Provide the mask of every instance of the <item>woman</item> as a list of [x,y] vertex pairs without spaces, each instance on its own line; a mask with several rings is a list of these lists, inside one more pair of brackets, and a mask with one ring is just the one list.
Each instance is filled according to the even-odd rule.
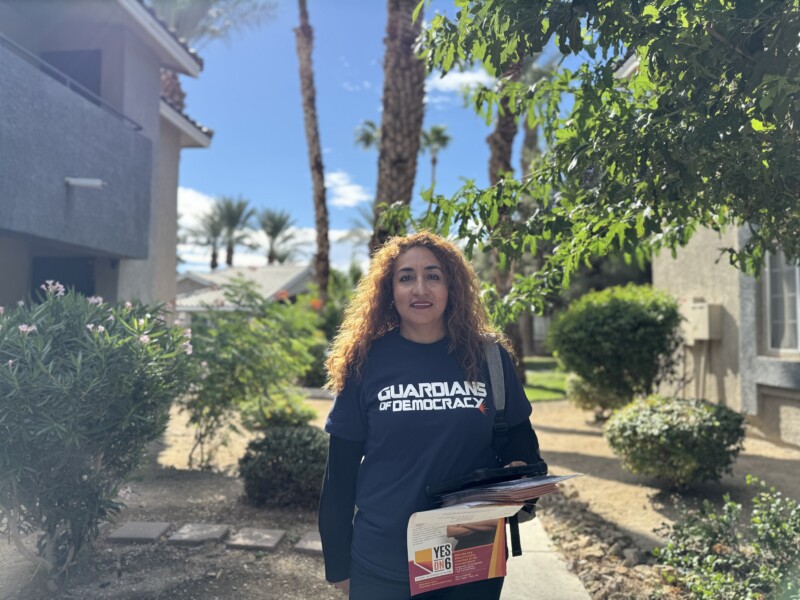
[[[328,386],[337,395],[325,427],[331,438],[319,516],[327,580],[355,599],[407,600],[410,595],[406,549],[406,529],[411,513],[435,508],[435,502],[425,494],[426,486],[451,479],[481,468],[538,461],[538,442],[529,422],[530,407],[508,353],[509,343],[490,323],[480,299],[480,285],[472,268],[455,245],[427,231],[391,239],[376,252],[350,303],[327,360]],[[487,340],[499,340],[505,375],[506,402],[505,413],[510,432],[509,443],[499,458],[492,448],[494,411],[482,347]],[[503,580],[496,578],[425,593],[414,598],[499,598]]]

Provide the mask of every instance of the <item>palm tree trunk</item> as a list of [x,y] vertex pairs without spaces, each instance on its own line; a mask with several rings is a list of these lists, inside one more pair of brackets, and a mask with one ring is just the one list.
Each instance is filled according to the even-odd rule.
[[[385,41],[383,103],[377,189],[374,207],[376,222],[380,212],[379,203],[391,204],[397,202],[410,205],[414,185],[424,112],[424,96],[425,64],[414,52],[414,44],[421,31],[422,18],[412,22],[412,14],[419,0],[388,0],[387,31]],[[388,239],[392,232],[376,226],[369,245],[370,254]]]
[[212,271],[216,270],[218,266],[218,251],[216,247],[212,248],[210,267]]
[[434,190],[436,181],[436,169],[438,158],[435,152],[432,152],[431,157],[431,190]]
[[229,242],[226,246],[226,264],[228,267],[232,267],[234,252],[234,244]]
[[[511,160],[513,143],[517,132],[517,124],[507,97],[502,97],[499,113],[494,131],[486,138],[490,149],[489,170],[489,179],[492,186],[500,182],[504,174],[513,171]],[[495,272],[495,284],[500,298],[507,296],[512,287],[516,261],[508,260],[505,270],[500,270],[499,265],[498,253],[495,249],[492,253]],[[524,364],[522,360],[523,352],[522,339],[518,323],[513,322],[506,325],[505,332],[511,342],[518,359],[516,367],[517,373],[524,383],[525,379]],[[500,221],[508,221],[511,217],[510,207],[505,207],[500,209]]]
[[313,198],[315,217],[317,251],[314,258],[314,270],[321,300],[326,303],[328,296],[328,284],[330,267],[329,260],[329,223],[324,182],[324,170],[321,152],[312,61],[313,39],[313,31],[309,23],[306,0],[298,0],[300,15],[300,26],[295,29],[297,50],[300,67],[300,76],[305,129],[308,147],[309,161],[313,184]]

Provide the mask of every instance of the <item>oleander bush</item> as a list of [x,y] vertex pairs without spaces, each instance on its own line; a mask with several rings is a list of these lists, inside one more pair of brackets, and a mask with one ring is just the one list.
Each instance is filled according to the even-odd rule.
[[[146,443],[157,438],[165,428],[170,403],[190,385],[193,371],[189,355],[193,351],[187,332],[169,326],[163,308],[127,304],[110,307],[97,297],[87,298],[48,281],[40,302],[0,310],[0,529],[27,558],[44,568],[51,586],[62,583],[81,548],[97,536],[99,524],[116,514],[122,507],[117,491],[144,457]],[[21,543],[21,536],[37,530],[42,532],[34,554]]]
[[796,600],[800,598],[800,506],[797,501],[786,497],[760,480],[747,476],[747,482],[755,491],[749,518],[742,518],[743,505],[732,501],[728,495],[720,512],[707,499],[699,509],[682,508],[682,518],[671,527],[666,526],[658,532],[667,538],[666,546],[653,550],[658,562],[672,568],[664,572],[667,581],[684,588],[691,599],[750,600]]
[[324,432],[310,425],[296,426],[272,426],[264,430],[262,437],[249,443],[246,454],[239,461],[240,473],[244,480],[246,496],[250,502],[258,506],[295,507],[315,508],[318,504],[327,457],[328,437]]
[[645,286],[629,284],[586,294],[571,304],[554,322],[548,334],[549,344],[566,369],[575,373],[605,398],[609,395],[630,400],[636,395],[651,393],[659,382],[671,376],[674,371],[676,350],[680,347],[681,340],[679,326],[681,319],[676,300],[664,292]]
[[622,458],[622,466],[631,472],[663,479],[677,487],[684,487],[707,480],[718,481],[724,473],[730,472],[732,464],[742,448],[744,436],[744,416],[730,409],[699,399],[682,399],[654,395],[635,401],[614,413],[605,425],[605,437],[613,452]]

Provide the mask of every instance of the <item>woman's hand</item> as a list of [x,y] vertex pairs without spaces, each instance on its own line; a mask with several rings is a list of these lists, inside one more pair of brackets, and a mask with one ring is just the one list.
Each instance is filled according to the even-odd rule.
[[331,583],[332,586],[338,590],[339,590],[346,594],[349,594],[349,577],[348,579],[338,582]]

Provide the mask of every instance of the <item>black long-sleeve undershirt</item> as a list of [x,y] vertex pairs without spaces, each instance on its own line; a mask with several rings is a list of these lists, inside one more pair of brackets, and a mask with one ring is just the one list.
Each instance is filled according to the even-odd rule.
[[[319,509],[319,530],[321,536],[327,581],[332,582],[342,581],[349,578],[351,557],[350,551],[352,540],[357,475],[364,451],[364,442],[353,442],[331,435],[328,456]],[[540,460],[538,439],[528,420],[509,429],[509,442],[500,459],[506,464],[516,460],[531,464]]]

